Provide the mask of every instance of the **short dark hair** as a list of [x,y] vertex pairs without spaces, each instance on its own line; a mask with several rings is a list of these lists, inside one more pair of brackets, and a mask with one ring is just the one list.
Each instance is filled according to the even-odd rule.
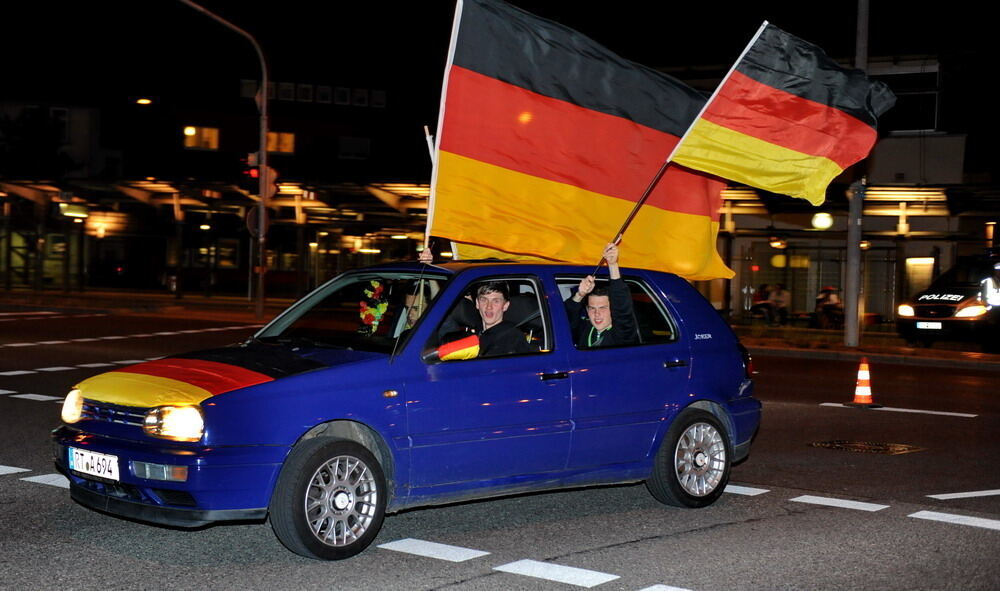
[[495,292],[500,293],[505,301],[510,301],[509,288],[506,282],[500,281],[488,281],[479,286],[476,291],[476,297],[477,299],[489,293]]
[[588,302],[589,304],[589,297],[594,296],[599,296],[609,297],[609,288],[602,286],[596,287],[587,295]]

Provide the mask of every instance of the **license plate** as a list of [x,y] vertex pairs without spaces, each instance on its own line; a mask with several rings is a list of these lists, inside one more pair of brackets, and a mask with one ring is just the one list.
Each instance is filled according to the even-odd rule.
[[915,326],[919,329],[925,329],[938,330],[942,329],[942,322],[917,322]]
[[114,481],[120,481],[119,473],[118,457],[114,455],[104,454],[76,448],[68,447],[68,462],[70,470]]

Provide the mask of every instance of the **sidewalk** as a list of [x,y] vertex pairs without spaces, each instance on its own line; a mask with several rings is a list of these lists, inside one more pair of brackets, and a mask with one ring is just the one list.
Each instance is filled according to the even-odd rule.
[[[927,367],[947,367],[996,371],[1000,372],[1000,355],[979,353],[975,344],[955,343],[935,344],[934,348],[911,348],[893,332],[868,331],[862,332],[859,348],[850,348],[843,345],[843,333],[837,331],[790,327],[774,327],[759,325],[737,325],[732,327],[751,354],[827,360],[856,361],[866,355],[869,361]],[[254,304],[244,297],[226,296],[207,297],[203,294],[188,294],[179,299],[170,293],[100,290],[81,293],[56,291],[0,290],[0,306],[30,310],[37,308],[56,309],[66,311],[105,311],[120,314],[199,319],[260,324],[270,320],[292,303],[292,299],[271,299],[266,302],[263,319],[258,319],[254,312]]]

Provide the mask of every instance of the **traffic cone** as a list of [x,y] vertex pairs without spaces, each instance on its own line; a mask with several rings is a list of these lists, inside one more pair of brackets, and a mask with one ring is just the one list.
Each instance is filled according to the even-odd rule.
[[883,405],[873,403],[870,381],[870,372],[867,357],[862,357],[860,363],[858,372],[855,392],[853,401],[845,405],[863,408],[878,408]]

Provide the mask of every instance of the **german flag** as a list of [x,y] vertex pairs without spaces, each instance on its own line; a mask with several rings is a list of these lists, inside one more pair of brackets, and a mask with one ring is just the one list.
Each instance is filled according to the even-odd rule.
[[[679,81],[624,59],[577,32],[496,0],[459,0],[443,92],[428,225],[431,235],[506,252],[584,264],[595,264],[607,242],[613,238],[646,187],[704,104],[705,98]],[[715,252],[722,180],[672,164],[626,233],[623,263],[674,272],[692,280],[733,276]]]
[[822,49],[765,22],[758,34],[711,99],[674,154],[671,161],[769,191],[806,199],[815,205],[823,203],[828,184],[846,168],[866,157],[876,142],[876,118],[893,106],[896,98],[883,83],[869,80],[862,71],[843,68],[826,56]]

